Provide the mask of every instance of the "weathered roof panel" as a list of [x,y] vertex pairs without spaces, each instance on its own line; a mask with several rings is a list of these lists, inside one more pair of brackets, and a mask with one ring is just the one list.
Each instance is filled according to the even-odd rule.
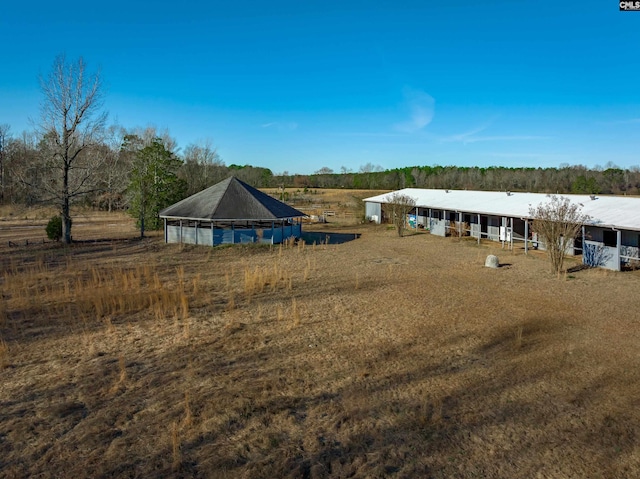
[[234,177],[231,177],[162,210],[159,215],[162,218],[214,220],[270,220],[291,218],[305,216],[305,214],[279,201]]

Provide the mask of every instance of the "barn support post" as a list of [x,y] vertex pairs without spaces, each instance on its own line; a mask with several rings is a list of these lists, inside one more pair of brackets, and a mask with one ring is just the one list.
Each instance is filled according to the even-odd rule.
[[164,228],[164,238],[165,244],[168,243],[168,238],[167,223],[167,219],[165,218],[163,218]]
[[182,220],[180,220],[179,225],[179,236],[180,240],[179,243],[182,244],[182,240],[183,228]]
[[581,228],[582,242],[581,240],[582,247],[581,251],[583,263],[584,265],[585,255],[584,256],[585,248],[585,227],[583,224]]
[[195,230],[195,244],[198,245],[198,226],[199,222],[197,221],[196,221],[194,226]]
[[428,224],[429,230],[431,233],[432,225],[432,210],[433,209],[429,208],[428,213]]
[[510,236],[509,234],[510,242],[510,250],[513,251],[514,234],[513,231],[513,217],[510,217]]
[[528,249],[529,239],[528,241],[529,235],[528,228],[529,224],[528,219],[525,219],[525,235],[524,233],[525,239],[525,255],[529,254],[528,253]]
[[478,232],[477,244],[480,245],[481,241],[482,229],[481,221],[481,217],[480,214],[477,214]]
[[214,238],[214,225],[213,220],[210,224],[211,234],[211,246],[213,246],[215,245]]
[[449,229],[450,232],[450,226],[447,226],[447,210],[443,210],[443,217],[445,237],[447,236],[447,230]]
[[620,230],[616,230],[617,236],[617,242],[616,246],[618,259],[617,263],[616,267],[617,266],[616,270],[619,271],[621,270],[620,252],[621,246],[621,235],[622,231]]
[[462,237],[462,212],[458,212],[458,237]]

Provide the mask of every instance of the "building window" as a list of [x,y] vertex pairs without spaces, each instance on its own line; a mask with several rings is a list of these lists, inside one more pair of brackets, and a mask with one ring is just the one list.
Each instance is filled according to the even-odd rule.
[[605,246],[612,247],[616,247],[617,245],[617,233],[616,231],[608,230],[604,230],[603,233],[603,242]]

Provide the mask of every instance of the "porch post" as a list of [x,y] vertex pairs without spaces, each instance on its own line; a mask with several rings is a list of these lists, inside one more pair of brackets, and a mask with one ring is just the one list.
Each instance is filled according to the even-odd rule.
[[510,248],[512,252],[513,250],[513,238],[514,234],[513,229],[513,217],[510,217]]
[[447,234],[447,214],[447,210],[443,210],[443,221],[445,232],[445,236],[444,234],[445,238]]
[[617,245],[616,245],[618,261],[617,262],[617,271],[621,270],[620,252],[621,246],[621,235],[622,231],[621,230],[617,230]]

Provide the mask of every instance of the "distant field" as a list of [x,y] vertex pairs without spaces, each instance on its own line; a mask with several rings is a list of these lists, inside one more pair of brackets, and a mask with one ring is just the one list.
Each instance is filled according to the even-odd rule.
[[318,216],[323,215],[328,211],[337,220],[353,218],[360,219],[364,216],[364,205],[362,199],[388,192],[389,190],[331,189],[312,188],[305,190],[301,188],[287,188],[283,190],[276,188],[264,188],[262,191],[278,199],[285,201],[308,215],[314,215]]
[[[503,251],[500,246],[414,233],[400,239],[384,225],[349,224],[346,219],[312,227],[317,231],[361,234],[359,239],[334,245],[204,247],[165,245],[157,233],[139,242],[133,220],[124,215],[89,214],[74,218],[74,237],[85,241],[68,247],[42,242],[44,219],[3,219],[0,227],[0,477],[151,477],[256,478],[301,477],[493,478],[640,477],[640,313],[638,306],[640,271],[624,273],[584,269],[558,279],[550,275],[545,255]],[[482,267],[487,254],[498,254],[503,266],[496,270]],[[346,202],[344,197],[322,205]]]

